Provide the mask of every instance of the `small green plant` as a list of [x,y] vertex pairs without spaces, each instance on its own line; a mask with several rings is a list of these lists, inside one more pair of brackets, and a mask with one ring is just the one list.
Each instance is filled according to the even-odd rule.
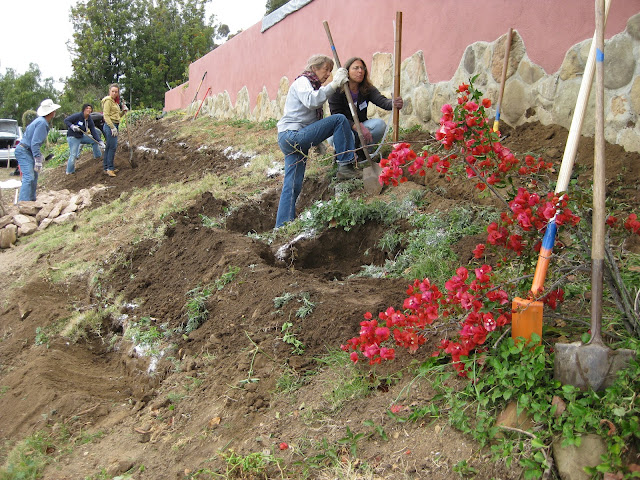
[[311,314],[315,308],[315,304],[311,301],[309,293],[305,292],[301,292],[296,294],[285,292],[282,296],[276,297],[273,299],[275,310],[279,310],[292,300],[297,298],[298,302],[302,304],[296,312],[296,318],[305,318]]
[[468,463],[466,460],[461,460],[453,467],[453,471],[457,473],[462,478],[467,478],[475,476],[477,474],[477,470],[470,465]]
[[355,458],[357,457],[357,444],[360,439],[366,435],[362,432],[356,434],[350,430],[350,429],[347,425],[346,430],[346,436],[338,440],[338,444],[347,446],[352,457]]
[[285,292],[282,296],[276,297],[273,300],[274,306],[277,310],[281,308],[288,303],[288,302],[296,297],[296,295],[288,292]]
[[211,287],[207,286],[199,286],[187,292],[188,299],[184,308],[186,312],[187,322],[184,327],[184,331],[187,335],[199,328],[208,318],[209,312],[205,304],[212,293]]
[[203,214],[199,214],[200,218],[202,222],[203,227],[208,228],[220,228],[222,224],[223,223],[215,219],[213,219]]
[[292,330],[293,326],[293,322],[286,322],[282,324],[281,330],[283,334],[282,340],[287,344],[291,345],[291,352],[297,355],[301,355],[304,353],[305,347],[303,343],[296,337],[296,334]]
[[298,309],[296,313],[296,317],[301,318],[301,319],[306,317],[312,313],[315,307],[315,303],[311,302],[309,294],[306,292],[301,292],[299,301],[303,305]]
[[36,330],[35,341],[35,345],[39,346],[44,345],[48,348],[49,347],[50,335],[48,331],[42,327],[37,327]]
[[255,452],[244,456],[237,454],[232,450],[229,450],[220,454],[226,463],[226,474],[224,478],[255,478],[256,476],[264,478],[274,478],[269,476],[270,468],[274,467],[281,471],[281,466],[282,460],[275,457],[271,454],[260,452]]
[[146,316],[141,318],[138,322],[131,323],[126,329],[124,333],[124,338],[135,344],[143,347],[153,353],[157,348],[163,337],[162,333],[158,327],[152,324],[155,320],[148,316]]
[[215,285],[217,290],[221,290],[228,284],[232,282],[240,271],[240,267],[230,265],[227,271],[223,274],[215,281]]

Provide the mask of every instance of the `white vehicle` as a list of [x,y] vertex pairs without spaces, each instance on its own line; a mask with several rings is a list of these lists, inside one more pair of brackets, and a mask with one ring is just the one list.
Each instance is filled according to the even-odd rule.
[[22,138],[22,130],[17,121],[10,119],[0,119],[0,167],[17,167],[17,161],[15,155],[15,149],[19,144]]

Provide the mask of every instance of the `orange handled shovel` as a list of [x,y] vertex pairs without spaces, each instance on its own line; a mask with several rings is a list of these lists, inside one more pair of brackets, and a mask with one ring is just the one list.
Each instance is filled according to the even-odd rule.
[[[542,337],[543,307],[542,302],[534,299],[542,290],[555,240],[556,231],[555,216],[549,220],[540,251],[529,298],[525,299],[517,297],[512,301],[512,335],[514,339],[521,337],[530,340],[533,332]],[[574,114],[570,128],[557,182],[555,192],[559,196],[567,191],[576,154],[586,108],[594,76],[596,56],[596,37],[595,33],[592,43],[577,99]],[[611,0],[605,0],[604,18],[605,24]]]

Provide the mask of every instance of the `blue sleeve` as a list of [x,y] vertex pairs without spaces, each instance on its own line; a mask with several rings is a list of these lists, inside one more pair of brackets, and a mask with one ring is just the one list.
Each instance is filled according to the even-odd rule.
[[75,120],[75,118],[74,120],[75,114],[72,114],[64,119],[64,121],[65,125],[69,128],[71,128],[71,127]]
[[34,157],[42,156],[40,149],[42,145],[46,140],[49,129],[46,119],[44,122],[40,122],[35,126],[34,131],[31,142],[31,151]]

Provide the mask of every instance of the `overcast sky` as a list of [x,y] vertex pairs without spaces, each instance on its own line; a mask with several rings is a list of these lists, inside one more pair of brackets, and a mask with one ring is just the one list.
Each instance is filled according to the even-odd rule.
[[[0,73],[4,74],[7,68],[11,68],[22,74],[27,70],[30,63],[37,63],[44,78],[52,77],[56,83],[56,87],[61,90],[63,85],[57,81],[62,77],[71,76],[71,61],[66,44],[72,37],[73,30],[69,18],[71,5],[75,5],[76,0],[0,0],[2,16],[0,23]],[[209,0],[207,8],[207,16],[214,13],[218,22],[227,24],[233,34],[240,29],[246,29],[261,21],[265,10],[266,0]]]

